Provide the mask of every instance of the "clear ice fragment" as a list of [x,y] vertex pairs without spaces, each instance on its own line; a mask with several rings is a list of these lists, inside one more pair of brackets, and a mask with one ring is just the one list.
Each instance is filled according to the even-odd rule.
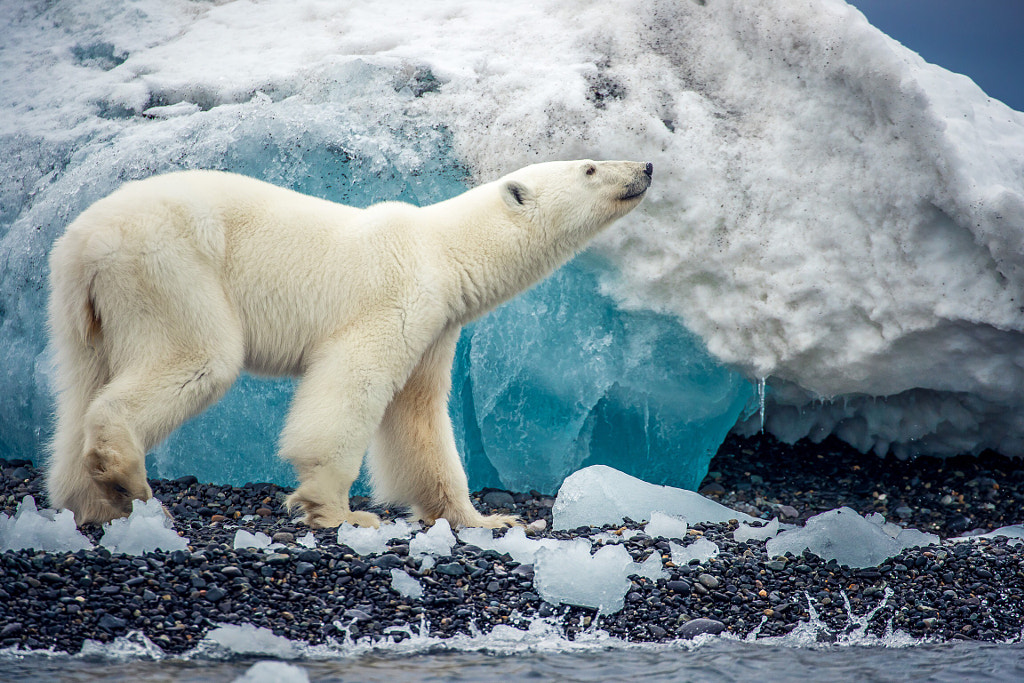
[[157,498],[153,497],[146,501],[134,500],[131,514],[126,518],[115,519],[103,525],[104,533],[99,543],[113,552],[138,555],[157,550],[170,551],[187,549],[188,539],[178,535],[174,528],[172,521]]
[[13,518],[0,512],[0,551],[30,549],[51,552],[72,552],[93,547],[92,543],[77,529],[72,512],[68,510],[55,511],[50,509],[38,510],[33,496],[25,496],[19,504]]
[[910,529],[901,531],[895,538],[887,532],[879,521],[880,515],[869,521],[848,507],[841,507],[809,518],[803,527],[785,531],[767,541],[766,548],[769,557],[774,557],[788,552],[798,556],[806,549],[826,560],[834,559],[840,564],[858,568],[876,566],[886,559],[898,554],[905,548],[939,543],[937,536]]
[[723,522],[729,520],[752,521],[752,517],[719,504],[691,491],[648,483],[604,465],[594,465],[576,472],[566,479],[559,490],[552,511],[555,529],[571,529],[583,526],[601,526],[609,524],[622,524],[624,516],[638,522],[649,520],[654,511],[684,518],[690,524],[702,522]]

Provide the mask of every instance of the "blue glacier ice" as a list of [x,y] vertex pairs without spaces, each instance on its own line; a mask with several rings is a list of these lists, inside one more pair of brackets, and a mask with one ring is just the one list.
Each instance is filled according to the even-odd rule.
[[[159,0],[58,0],[12,6],[0,31],[0,204],[0,455],[42,460],[52,407],[44,312],[49,245],[82,209],[128,180],[181,168],[215,168],[241,172],[332,200],[361,205],[384,200],[431,203],[534,161],[587,157],[653,161],[657,179],[643,205],[595,241],[594,248],[542,284],[466,329],[458,347],[450,409],[473,485],[552,491],[574,469],[602,463],[656,483],[694,487],[727,430],[766,430],[787,441],[836,435],[861,449],[901,454],[978,452],[986,448],[1024,455],[1024,115],[986,96],[969,79],[937,68],[881,33],[844,1],[649,0],[624,14],[618,1],[520,3],[495,13],[487,2],[445,0],[443,12],[429,3],[182,3]],[[274,445],[294,383],[246,377],[216,407],[183,427],[149,457],[152,476],[194,475],[218,482],[292,481],[292,471],[274,457]],[[756,410],[752,383],[768,388],[763,414]]]

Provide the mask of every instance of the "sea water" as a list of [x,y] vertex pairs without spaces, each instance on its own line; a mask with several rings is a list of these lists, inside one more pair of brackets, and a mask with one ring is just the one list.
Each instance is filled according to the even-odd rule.
[[[524,632],[458,637],[447,640],[415,634],[396,644],[343,643],[332,648],[295,645],[291,653],[272,647],[268,653],[236,653],[204,645],[182,656],[165,656],[153,644],[127,637],[107,646],[89,645],[78,655],[0,652],[0,670],[5,681],[131,681],[135,682],[264,680],[285,683],[292,681],[501,681],[534,679],[568,681],[744,681],[755,680],[890,681],[1024,681],[1024,643],[930,642],[892,634],[880,638],[855,631],[832,643],[816,642],[818,638],[833,639],[824,627],[810,624],[785,637],[758,639],[709,635],[667,644],[631,644],[611,638],[597,628],[567,640],[550,624]],[[283,663],[268,676],[264,661]]]

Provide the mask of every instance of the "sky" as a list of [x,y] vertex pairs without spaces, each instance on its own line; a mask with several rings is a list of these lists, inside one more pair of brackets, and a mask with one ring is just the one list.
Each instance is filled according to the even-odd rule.
[[969,76],[989,95],[1020,111],[1024,111],[1024,0],[846,0],[865,14],[871,23],[929,61],[950,70]]

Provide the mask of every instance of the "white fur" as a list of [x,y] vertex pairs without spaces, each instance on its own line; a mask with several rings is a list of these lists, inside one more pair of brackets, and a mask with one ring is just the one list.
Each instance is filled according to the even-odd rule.
[[374,493],[384,501],[409,505],[415,515],[428,521],[444,516],[453,524],[501,526],[512,519],[500,516],[483,517],[472,507],[446,408],[453,354],[461,326],[548,275],[602,229],[637,205],[651,180],[639,163],[574,161],[534,165],[439,204],[421,208],[393,202],[357,209],[306,196],[238,175],[208,171],[179,172],[131,183],[86,210],[56,243],[51,256],[50,328],[57,354],[59,392],[56,433],[47,477],[51,504],[73,510],[79,523],[102,522],[129,513],[132,499],[152,496],[145,477],[144,454],[190,417],[220,398],[244,368],[262,374],[302,376],[280,439],[280,454],[295,466],[300,484],[287,503],[301,507],[310,526],[377,525],[375,515],[349,509],[348,492],[369,444]]

